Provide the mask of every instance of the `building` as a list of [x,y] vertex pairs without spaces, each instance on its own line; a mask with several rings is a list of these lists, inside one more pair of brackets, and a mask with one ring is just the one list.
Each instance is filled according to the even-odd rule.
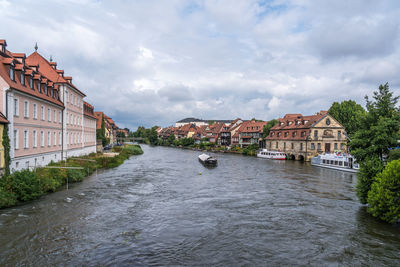
[[250,145],[256,144],[260,147],[262,147],[264,143],[264,141],[262,138],[263,132],[263,128],[268,123],[264,121],[260,121],[250,120],[252,121],[247,121],[242,123],[238,131],[238,138],[240,147],[246,147]]
[[337,121],[326,111],[320,111],[314,115],[308,116],[304,116],[301,114],[287,114],[282,118],[278,119],[278,124],[271,128],[269,135],[266,138],[266,148],[272,150],[277,150],[286,152],[289,157],[293,159],[310,161],[313,156],[323,152],[345,152],[346,148],[347,136],[344,127]]
[[2,113],[0,113],[0,175],[4,175],[5,167],[5,149],[3,145],[3,140],[4,136],[3,135],[4,131],[4,127],[8,127],[7,126],[9,122],[8,121]]
[[[37,70],[59,89],[58,95],[64,106],[61,117],[58,122],[62,122],[63,131],[61,145],[62,143],[63,158],[75,156],[85,155],[96,151],[96,147],[95,143],[91,142],[91,145],[85,145],[84,138],[85,133],[84,130],[84,102],[83,100],[86,95],[73,84],[71,76],[64,76],[64,71],[57,69],[57,63],[48,61],[36,51],[26,58],[27,63],[31,66],[36,66]],[[53,115],[53,121],[55,116],[55,112]],[[51,120],[51,114],[48,119]]]
[[231,120],[205,120],[194,118],[186,118],[176,122],[175,127],[179,127],[184,125],[187,124],[194,124],[199,127],[199,126],[208,125],[211,123],[209,122],[218,123],[223,123],[227,125],[228,125],[233,121]]
[[[94,114],[94,107],[88,103],[84,101],[84,120],[83,124],[84,128],[83,135],[83,147],[87,150],[92,150],[94,146],[95,148],[96,146],[96,135],[97,119],[95,115]],[[92,151],[90,152],[94,152],[96,151]]]
[[0,112],[4,114],[9,122],[10,154],[10,170],[17,170],[46,165],[52,161],[58,161],[70,156],[81,155],[96,151],[94,142],[92,146],[84,143],[84,117],[83,100],[84,94],[73,85],[71,77],[64,77],[64,71],[56,69],[57,63],[48,61],[36,52],[27,57],[24,53],[12,53],[6,49],[7,45],[6,40],[0,40]]
[[218,143],[220,145],[227,146],[231,146],[232,144],[232,131],[234,135],[236,131],[243,122],[240,118],[237,118],[228,125],[224,125],[221,129],[220,134],[219,132]]

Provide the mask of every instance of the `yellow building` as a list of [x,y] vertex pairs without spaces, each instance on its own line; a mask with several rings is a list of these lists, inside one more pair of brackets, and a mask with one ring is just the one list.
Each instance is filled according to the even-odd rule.
[[266,137],[266,149],[273,150],[284,151],[291,159],[304,160],[309,161],[312,157],[324,152],[328,153],[333,152],[346,152],[346,148],[347,136],[344,127],[329,114],[325,111],[321,111],[314,115],[308,116],[304,116],[301,114],[286,114],[284,118],[278,119],[278,124],[271,128],[270,134]]

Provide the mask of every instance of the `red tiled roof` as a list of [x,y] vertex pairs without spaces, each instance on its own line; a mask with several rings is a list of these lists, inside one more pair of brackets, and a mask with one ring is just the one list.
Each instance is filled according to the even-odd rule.
[[[327,115],[327,111],[322,111],[314,115],[308,116],[304,116],[300,114],[287,114],[282,118],[278,119],[278,124],[272,127],[270,133],[266,138],[268,140],[305,140],[310,133],[310,128],[317,122]],[[291,115],[297,115],[295,116],[289,116]]]
[[52,81],[56,83],[67,83],[83,96],[87,96],[82,92],[74,85],[70,82],[67,82],[66,79],[68,77],[63,77],[53,68],[51,64],[57,64],[54,62],[50,62],[48,61],[38,53],[36,52],[35,52],[28,56],[26,60],[27,64],[32,65],[39,65],[39,72],[43,73],[44,77],[45,76]]
[[[25,85],[21,85],[18,73],[15,73],[15,81],[11,80],[8,72],[9,66],[13,62],[17,65],[23,65],[18,61],[11,57],[12,53],[7,50],[7,54],[9,57],[4,56],[0,56],[0,75],[11,88],[48,101],[60,106],[64,106],[62,102],[56,98],[51,96],[51,94],[47,95],[43,93],[45,91],[39,92],[36,87],[36,84],[34,84],[34,88],[29,88],[29,84]],[[29,69],[29,66],[25,65],[25,69]]]
[[263,131],[263,127],[268,123],[264,121],[257,121],[251,120],[253,121],[246,121],[242,123],[240,128],[239,128],[238,132],[243,133],[251,133],[249,132],[256,133],[254,132],[262,133]]

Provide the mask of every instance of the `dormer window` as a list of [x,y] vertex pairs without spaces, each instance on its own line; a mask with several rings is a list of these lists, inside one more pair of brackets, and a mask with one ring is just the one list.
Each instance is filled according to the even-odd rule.
[[50,91],[51,93],[51,97],[55,96],[54,95],[53,89],[51,87]]
[[25,77],[24,73],[23,68],[20,73],[20,81],[21,85],[25,85],[25,78],[24,75]]
[[37,88],[40,93],[41,93],[41,81],[39,80],[37,85],[38,87]]
[[48,95],[48,87],[46,83],[44,86],[44,94]]
[[12,65],[10,65],[9,76],[11,80],[15,81],[15,73],[14,66]]
[[29,84],[30,88],[34,89],[33,88],[33,75],[31,75],[29,79]]
[[296,132],[293,132],[292,135],[292,137],[295,137],[296,136]]

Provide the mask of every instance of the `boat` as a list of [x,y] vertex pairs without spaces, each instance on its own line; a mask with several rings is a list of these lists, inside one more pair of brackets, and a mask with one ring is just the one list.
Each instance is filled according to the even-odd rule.
[[217,164],[217,160],[216,158],[203,153],[204,154],[199,155],[198,158],[201,163],[207,166],[216,166]]
[[257,157],[269,159],[278,160],[285,160],[286,158],[286,154],[284,152],[276,151],[270,151],[266,149],[263,149],[257,153]]
[[321,154],[312,158],[311,161],[311,165],[321,167],[350,172],[354,172],[354,173],[359,171],[359,164],[355,163],[355,159],[352,155],[345,153],[324,153],[326,154]]

